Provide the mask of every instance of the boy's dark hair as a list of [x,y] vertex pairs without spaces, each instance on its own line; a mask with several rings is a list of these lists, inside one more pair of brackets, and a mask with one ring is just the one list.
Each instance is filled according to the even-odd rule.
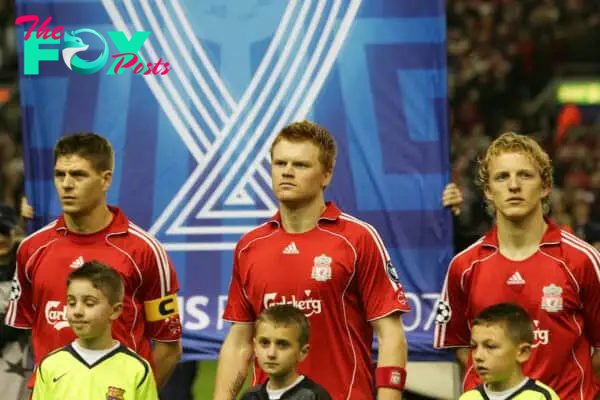
[[122,300],[124,293],[124,285],[120,274],[114,269],[104,264],[97,261],[91,261],[85,263],[79,268],[70,273],[67,280],[67,288],[75,280],[88,280],[93,286],[93,287],[101,291],[108,299],[110,304],[114,304]]
[[294,324],[298,326],[299,330],[299,343],[301,347],[307,344],[310,336],[310,325],[308,319],[302,311],[290,304],[280,304],[268,308],[261,313],[256,322],[256,325],[263,322],[270,322],[276,325],[283,325]]
[[64,136],[59,139],[55,145],[54,150],[54,166],[59,157],[65,156],[76,155],[89,160],[93,167],[97,172],[101,172],[114,169],[114,152],[111,144],[107,139],[93,132],[81,132]]
[[530,317],[524,309],[517,305],[512,303],[500,303],[484,309],[473,321],[473,326],[495,324],[504,324],[509,337],[516,343],[528,343],[533,344],[534,340],[533,323]]

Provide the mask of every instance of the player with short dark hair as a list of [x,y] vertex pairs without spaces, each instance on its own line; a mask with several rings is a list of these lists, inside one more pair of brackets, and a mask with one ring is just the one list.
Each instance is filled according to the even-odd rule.
[[68,275],[87,261],[96,260],[112,266],[124,278],[125,298],[123,311],[113,326],[114,337],[152,363],[159,386],[164,384],[179,360],[182,351],[180,342],[181,332],[177,294],[179,287],[175,271],[163,246],[153,237],[129,220],[119,208],[107,205],[106,195],[112,183],[114,155],[111,145],[107,139],[95,133],[84,132],[65,136],[56,142],[54,154],[54,182],[63,211],[60,217],[23,240],[17,252],[17,265],[11,302],[6,317],[6,323],[16,328],[32,329],[32,341],[36,365],[49,353],[72,342],[75,337],[67,322],[64,283]]
[[494,213],[496,223],[490,231],[468,248],[454,257],[449,266],[438,311],[434,343],[435,348],[458,348],[457,357],[465,367],[464,389],[469,391],[481,383],[473,368],[473,362],[468,351],[474,318],[483,310],[496,303],[510,302],[521,306],[533,320],[535,339],[531,356],[522,366],[525,375],[541,381],[554,389],[561,398],[572,400],[590,400],[600,394],[600,351],[600,295],[600,255],[595,248],[573,235],[561,229],[546,216],[548,197],[552,189],[552,166],[549,157],[533,138],[509,132],[498,137],[489,147],[479,166],[479,183],[483,190],[490,211]]
[[[311,351],[298,367],[298,372],[320,383],[334,399],[362,400],[374,397],[372,382],[376,383],[378,399],[400,399],[406,377],[405,368],[407,349],[401,314],[410,310],[401,285],[380,236],[372,226],[343,212],[332,202],[324,202],[324,189],[331,183],[337,150],[335,141],[326,129],[308,120],[285,126],[274,141],[271,150],[273,191],[279,202],[279,211],[269,221],[244,235],[235,248],[233,272],[224,319],[233,323],[221,349],[216,383],[215,400],[229,400],[237,395],[246,377],[253,352],[252,343],[256,320],[263,310],[279,304],[291,304],[302,310],[309,319],[314,333],[309,340]],[[380,346],[376,371],[372,367],[373,332],[378,336]],[[256,365],[253,385],[266,382],[267,374]]]
[[111,144],[102,136],[92,133],[78,133],[80,134],[67,135],[58,140],[55,145],[53,153],[55,166],[59,159],[65,157],[76,156],[88,160],[93,168],[97,171],[110,171],[114,170],[114,152]]
[[301,310],[289,304],[283,304],[274,306],[263,311],[257,320],[254,341],[254,351],[260,367],[269,375],[268,381],[251,389],[243,396],[241,400],[332,400],[326,390],[307,377],[298,373],[297,368],[298,363],[306,357],[309,351],[310,326],[308,319]]
[[122,312],[124,288],[120,273],[108,266],[92,260],[72,272],[67,279],[67,319],[77,338],[73,343],[54,351],[42,359],[37,370],[37,377],[32,400],[48,400],[81,399],[91,400],[124,399],[158,400],[158,394],[150,363],[113,338],[111,331],[112,324]]

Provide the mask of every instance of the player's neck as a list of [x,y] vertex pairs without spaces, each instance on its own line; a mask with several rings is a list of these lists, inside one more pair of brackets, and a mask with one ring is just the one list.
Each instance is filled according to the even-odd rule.
[[289,387],[291,385],[298,379],[299,375],[295,369],[288,374],[284,376],[278,377],[270,377],[268,383],[269,389],[273,390],[277,390]]
[[507,391],[516,387],[524,381],[525,377],[520,368],[517,368],[509,378],[504,381],[491,383],[486,385],[488,390],[495,392],[502,392]]
[[65,224],[70,231],[77,233],[91,234],[92,233],[98,232],[106,228],[112,222],[113,214],[105,203],[93,209],[89,212],[85,214],[79,215],[67,214],[66,212],[64,215]]
[[497,218],[497,233],[500,252],[508,258],[516,261],[526,259],[537,251],[547,228],[541,209],[519,222],[511,221],[502,217]]
[[289,233],[301,233],[309,231],[316,226],[320,217],[326,206],[323,197],[321,196],[310,203],[296,207],[280,203],[280,214],[284,230]]
[[76,342],[83,348],[89,350],[107,350],[113,347],[116,343],[111,334],[111,330],[109,328],[107,331],[97,337],[84,339],[79,337]]

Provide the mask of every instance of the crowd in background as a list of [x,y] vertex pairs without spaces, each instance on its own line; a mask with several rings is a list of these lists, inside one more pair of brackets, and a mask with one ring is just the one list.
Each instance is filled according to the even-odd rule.
[[16,11],[15,0],[0,0],[0,203],[10,205],[20,212],[24,193],[24,166],[22,154],[21,119],[21,113],[19,101],[17,43],[16,38]]
[[529,106],[555,76],[563,74],[566,65],[586,66],[586,71],[599,72],[600,56],[600,1],[589,0],[448,0],[448,78],[450,102],[450,127],[453,174],[453,179],[462,189],[465,199],[463,211],[456,222],[461,228],[456,247],[460,249],[471,243],[488,229],[492,221],[486,211],[481,189],[475,186],[475,175],[478,156],[499,133],[510,130],[533,135],[542,143],[551,156],[555,169],[551,208],[551,217],[562,226],[600,247],[600,122],[598,110],[581,110],[573,106],[544,110],[551,117],[542,124],[539,115],[532,115]]

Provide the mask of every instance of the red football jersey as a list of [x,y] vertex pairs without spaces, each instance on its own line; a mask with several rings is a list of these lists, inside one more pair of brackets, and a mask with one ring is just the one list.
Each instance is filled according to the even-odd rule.
[[[548,219],[548,227],[537,252],[526,260],[514,261],[505,258],[499,251],[495,226],[488,234],[451,260],[438,310],[434,344],[435,348],[469,347],[471,322],[484,309],[497,303],[508,302],[518,304],[526,310],[534,322],[535,343],[531,357],[523,366],[524,374],[540,381],[553,388],[562,399],[592,400],[600,391],[600,386],[595,376],[591,360],[591,349],[600,347],[600,254],[589,244],[569,233],[561,230]],[[470,356],[464,383],[464,390],[470,390],[481,382],[472,368],[472,361]]]
[[[235,249],[233,272],[224,319],[235,323],[253,323],[264,308],[279,304],[291,304],[304,311],[311,324],[310,350],[306,360],[299,365],[299,371],[322,385],[334,399],[352,399],[361,400],[373,398],[372,353],[373,330],[369,322],[396,312],[406,312],[410,310],[402,288],[380,237],[373,227],[340,211],[333,203],[328,203],[315,229],[301,234],[289,234],[282,227],[279,213],[268,222],[245,235]],[[267,377],[256,363],[253,385],[264,383]]]
[[50,352],[70,343],[76,338],[66,319],[66,283],[69,273],[87,261],[99,261],[116,269],[123,277],[125,293],[123,313],[113,325],[113,337],[151,362],[151,339],[161,341],[178,341],[181,335],[181,325],[178,313],[164,319],[148,323],[146,316],[147,306],[158,303],[152,301],[176,293],[179,287],[174,269],[162,245],[147,233],[129,221],[120,209],[111,207],[114,216],[110,225],[101,232],[86,235],[73,233],[67,229],[62,216],[45,227],[24,239],[17,252],[17,268],[6,319],[6,324],[15,328],[32,329],[32,342],[36,366]]

